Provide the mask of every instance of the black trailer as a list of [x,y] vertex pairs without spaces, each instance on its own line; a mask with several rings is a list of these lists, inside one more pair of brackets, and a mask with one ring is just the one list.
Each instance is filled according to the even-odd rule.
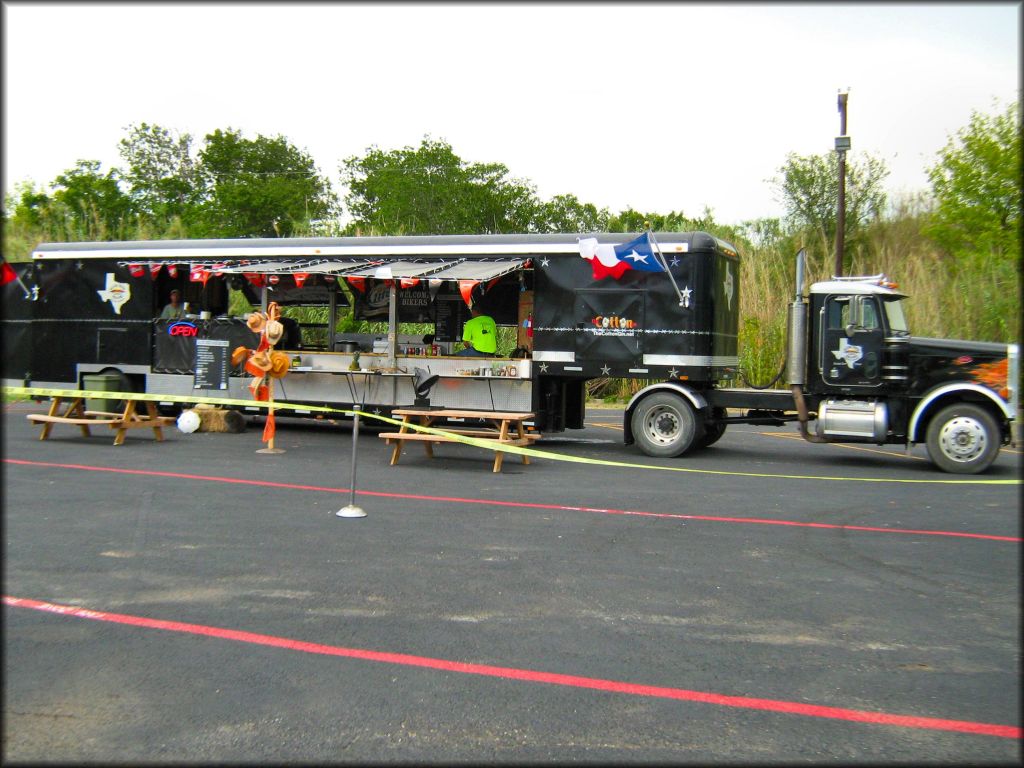
[[[296,405],[365,406],[383,414],[416,401],[416,368],[438,378],[429,397],[434,405],[485,410],[528,410],[536,413],[535,428],[548,433],[583,426],[586,381],[598,377],[673,379],[705,386],[737,375],[738,255],[732,246],[704,232],[647,234],[439,236],[49,243],[35,248],[31,265],[17,265],[30,294],[7,285],[4,300],[4,383],[79,388],[89,374],[115,375],[125,390],[178,395],[247,397],[245,371],[236,368],[213,391],[195,377],[197,343],[226,339],[230,348],[257,343],[244,318],[228,315],[229,290],[242,290],[254,306],[303,304],[324,306],[326,319],[318,339],[310,340],[312,328],[300,328],[277,345],[296,360],[276,397]],[[503,326],[516,328],[514,347],[489,358],[460,357],[462,329],[473,303]],[[387,321],[387,331],[376,335],[337,333],[338,309],[352,305],[356,320]],[[181,290],[188,312],[182,320],[159,320],[160,311],[174,288]],[[358,357],[358,366],[383,375],[359,381],[331,374],[348,371]],[[429,323],[433,339],[401,332],[408,323]]]

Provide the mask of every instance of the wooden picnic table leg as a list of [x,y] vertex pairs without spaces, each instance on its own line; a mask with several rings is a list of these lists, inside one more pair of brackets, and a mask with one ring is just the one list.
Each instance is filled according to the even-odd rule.
[[[83,400],[81,397],[72,399],[70,403],[63,413],[59,413],[60,407],[64,400],[62,397],[54,397],[47,415],[62,418],[85,418]],[[55,422],[48,422],[44,424],[39,440],[46,440],[49,436]],[[91,433],[89,426],[85,424],[78,425],[83,436],[90,437]]]
[[[55,416],[59,416],[58,410],[62,402],[62,397],[53,397],[51,400],[51,405],[48,411],[48,416],[54,417]],[[44,422],[42,428],[39,439],[42,441],[47,439],[53,426],[53,422]]]
[[[64,415],[71,418],[85,418],[85,413],[84,400],[81,398],[76,398]],[[80,424],[79,426],[83,436],[90,437],[91,433],[89,426],[85,424]]]
[[149,419],[153,420],[153,429],[156,441],[162,442],[164,438],[162,431],[162,426],[159,417],[159,412],[156,403],[152,401],[146,401],[146,408]]
[[[517,436],[520,441],[524,441],[526,437],[522,419],[516,422],[517,426]],[[530,464],[530,459],[528,455],[522,453],[522,463],[526,465]],[[529,444],[528,444],[523,447],[529,447]]]
[[135,420],[136,400],[128,400],[125,407],[117,433],[114,440],[113,445],[118,446],[122,445],[126,436],[128,427],[128,423]]
[[[390,463],[392,466],[398,463],[402,448],[402,439],[399,438],[392,441],[394,443]],[[401,434],[409,431],[408,427],[411,416],[405,414],[399,432]]]
[[508,420],[502,418],[498,438],[499,447],[495,454],[493,470],[494,473],[499,473],[503,464],[504,454],[499,445],[504,442],[508,437]]
[[[55,397],[51,399],[51,405],[48,411],[48,416],[56,416],[62,399],[59,397]],[[53,422],[44,422],[42,428],[39,440],[45,440],[48,438]]]
[[[429,441],[423,441],[423,444],[427,457],[432,459],[434,457],[433,450],[433,443]],[[422,416],[421,419],[420,426],[429,426],[433,423],[434,419],[428,416]]]

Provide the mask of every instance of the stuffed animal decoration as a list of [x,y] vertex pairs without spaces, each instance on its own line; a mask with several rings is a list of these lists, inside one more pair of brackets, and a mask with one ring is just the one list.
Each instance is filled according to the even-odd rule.
[[[285,377],[290,369],[290,361],[287,354],[273,349],[283,336],[284,328],[280,320],[280,306],[275,302],[270,302],[266,313],[254,312],[249,315],[246,322],[249,329],[261,337],[255,350],[242,346],[236,347],[231,356],[231,361],[234,366],[243,365],[245,370],[253,377],[248,386],[254,398],[260,401],[272,401],[272,379]],[[275,420],[272,406],[268,411],[267,419],[263,435],[263,442],[269,442],[271,449],[275,431]]]

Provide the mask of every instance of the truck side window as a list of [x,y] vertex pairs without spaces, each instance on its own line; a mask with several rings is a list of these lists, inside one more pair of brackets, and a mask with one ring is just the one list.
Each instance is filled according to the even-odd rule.
[[849,321],[850,307],[849,297],[832,297],[827,304],[827,327],[834,330],[843,329]]
[[868,329],[877,329],[881,327],[877,305],[873,298],[865,298],[862,305],[862,327]]
[[[845,329],[852,320],[852,307],[855,297],[843,296],[831,298],[827,305],[827,327],[832,330]],[[868,330],[881,328],[879,309],[874,298],[870,297],[860,297],[860,327]]]

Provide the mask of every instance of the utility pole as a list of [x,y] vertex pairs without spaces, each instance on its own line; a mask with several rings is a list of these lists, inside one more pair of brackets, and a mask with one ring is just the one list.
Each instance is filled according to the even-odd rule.
[[838,95],[838,110],[840,114],[840,134],[835,140],[835,149],[838,154],[838,192],[834,275],[842,277],[843,271],[844,250],[845,242],[845,201],[846,151],[850,149],[851,143],[847,131],[847,111],[848,89],[845,91],[840,91]]

